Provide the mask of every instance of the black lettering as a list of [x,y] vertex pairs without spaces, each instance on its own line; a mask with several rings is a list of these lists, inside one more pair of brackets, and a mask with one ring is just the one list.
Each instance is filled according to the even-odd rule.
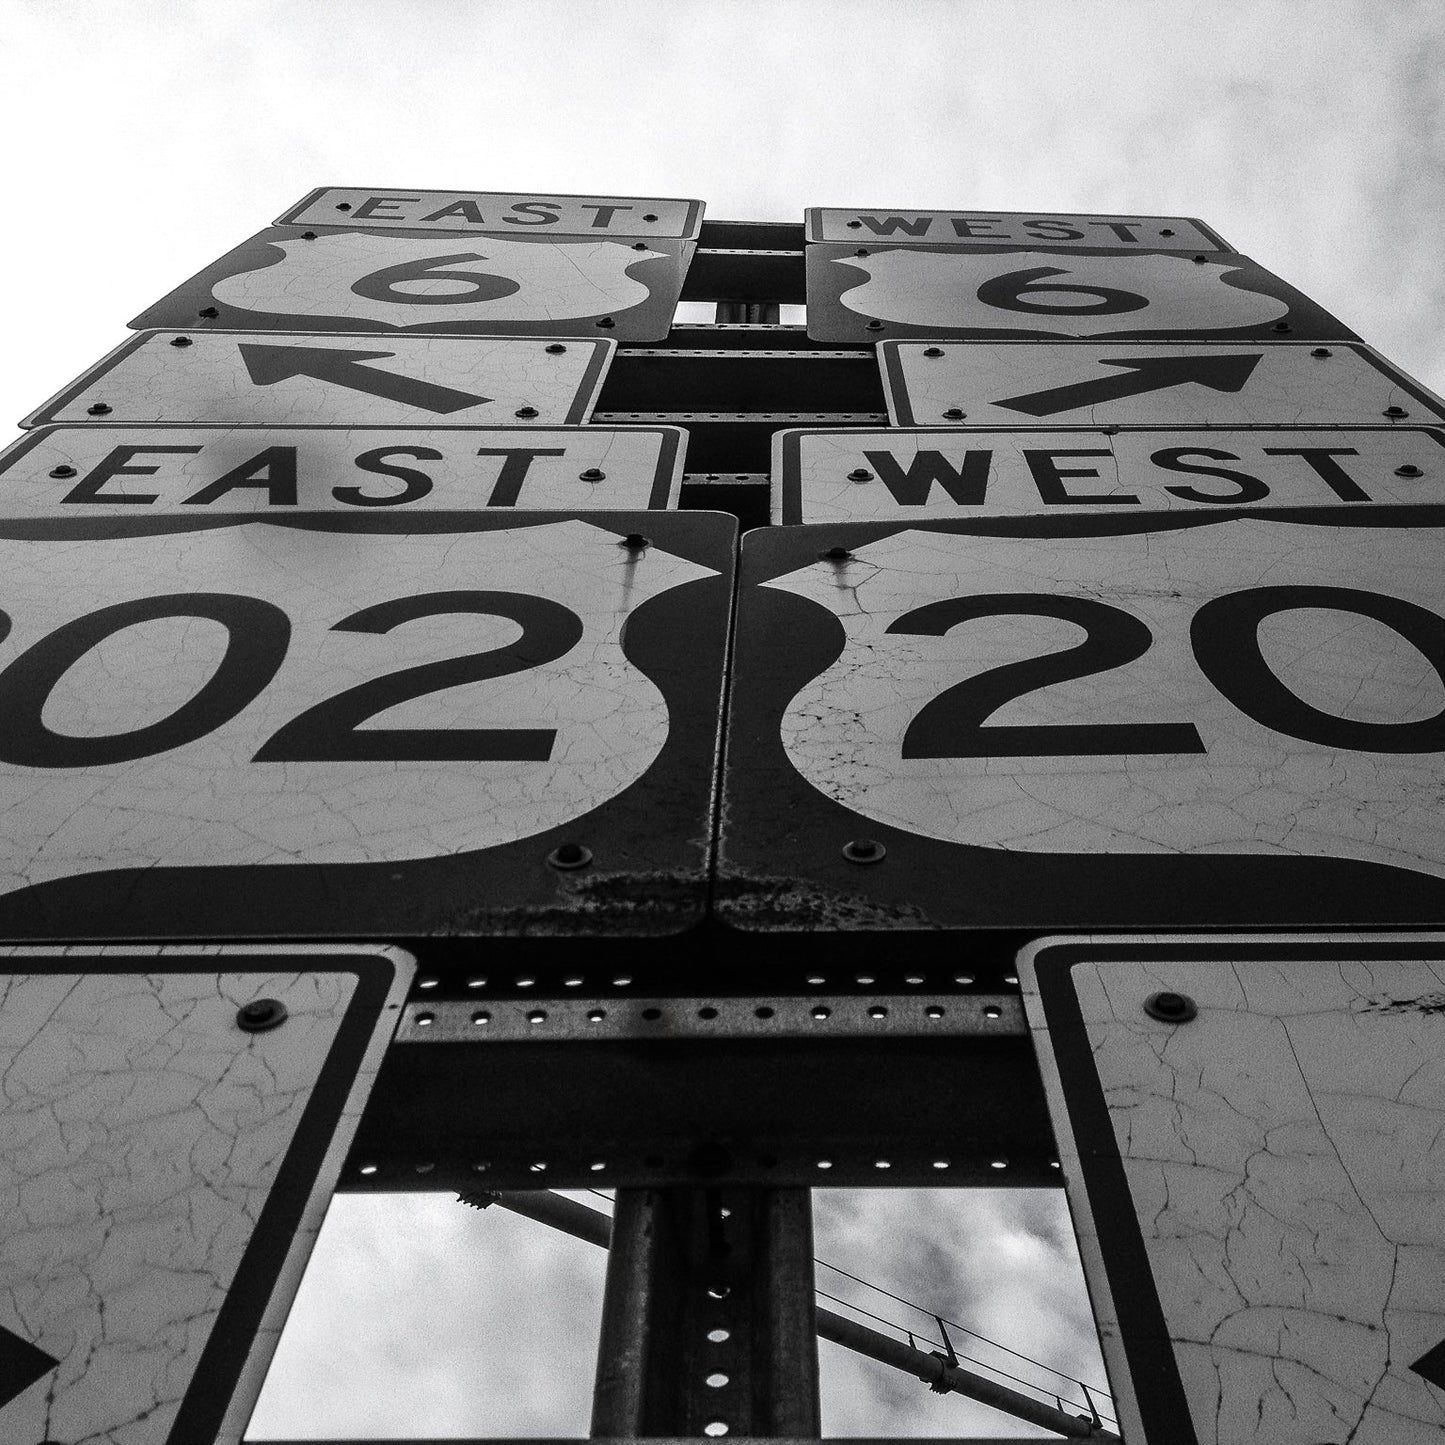
[[925,236],[930,228],[932,218],[927,216],[915,218],[911,221],[898,215],[881,218],[872,216],[859,216],[860,221],[875,235],[888,236],[900,231],[915,237]]
[[1022,229],[1032,238],[1042,240],[1078,240],[1083,238],[1083,232],[1059,220],[1030,219],[1022,223]]
[[1267,496],[1270,490],[1262,481],[1250,475],[1227,468],[1196,464],[1184,461],[1183,457],[1204,457],[1219,461],[1239,461],[1238,457],[1228,452],[1212,448],[1163,448],[1151,455],[1151,463],[1170,471],[1218,477],[1235,483],[1235,492],[1221,495],[1203,492],[1191,486],[1165,487],[1164,491],[1188,501],[1209,504],[1237,504],[1257,501]]
[[480,225],[485,224],[484,217],[477,202],[469,199],[460,199],[423,217],[422,221],[433,221],[456,215],[460,216],[471,224]]
[[504,224],[532,226],[556,224],[560,217],[554,213],[560,211],[561,204],[537,201],[515,203],[509,208],[527,219],[509,215],[502,217]]
[[511,448],[499,449],[484,448],[477,451],[479,457],[497,456],[505,458],[487,505],[492,506],[514,506],[533,459],[542,456],[563,456],[566,449]]
[[908,463],[906,470],[892,453],[887,451],[867,451],[863,454],[896,501],[903,506],[921,506],[927,504],[934,485],[939,484],[954,502],[961,506],[975,506],[984,504],[993,453],[989,450],[966,451],[961,466],[955,469],[938,450],[921,450]]
[[1074,495],[1067,490],[1064,478],[1100,477],[1098,470],[1091,468],[1060,468],[1056,458],[1112,457],[1113,453],[1107,449],[1065,450],[1024,448],[1023,453],[1042,500],[1049,505],[1086,503],[1097,504],[1139,504],[1139,497],[1125,494],[1105,495]]
[[951,219],[951,224],[956,236],[960,238],[990,237],[997,238],[1001,236],[1006,238],[1006,234],[981,228],[1002,225],[1002,220],[995,218],[982,218],[971,220],[956,217]]
[[1297,456],[1304,460],[1330,488],[1340,500],[1369,502],[1373,499],[1364,491],[1334,458],[1340,456],[1355,456],[1359,453],[1353,448],[1275,448],[1265,447],[1266,455]]
[[630,205],[615,205],[588,203],[581,203],[579,208],[596,212],[591,223],[591,228],[606,228],[611,224],[613,216],[620,211],[630,211],[635,208]]
[[396,455],[408,456],[415,460],[442,461],[442,453],[430,448],[418,447],[386,447],[373,449],[360,454],[354,460],[354,465],[360,470],[401,480],[404,484],[402,492],[379,496],[369,494],[356,487],[333,487],[332,495],[344,504],[358,506],[393,506],[407,504],[427,495],[432,490],[433,480],[427,474],[412,468],[388,463],[386,459]]
[[420,204],[420,197],[378,197],[374,196],[369,198],[353,211],[352,219],[356,220],[367,219],[383,211],[400,211],[402,203]]
[[207,505],[229,492],[241,488],[257,488],[266,490],[268,506],[297,506],[297,448],[288,446],[271,446],[182,501],[186,505]]
[[1125,223],[1114,221],[1095,220],[1087,223],[1092,226],[1101,226],[1109,229],[1122,241],[1128,243],[1137,243],[1137,237],[1133,233],[1137,223]]
[[154,466],[130,466],[132,459],[143,453],[168,454],[197,454],[203,449],[198,445],[168,445],[164,446],[120,446],[115,448],[62,499],[62,503],[100,503],[149,504],[158,499],[159,494],[125,494],[103,493],[101,489],[107,481],[120,476],[152,476],[160,470]]

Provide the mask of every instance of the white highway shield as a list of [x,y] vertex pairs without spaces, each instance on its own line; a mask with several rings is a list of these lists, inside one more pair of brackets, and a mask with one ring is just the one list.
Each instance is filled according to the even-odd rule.
[[1433,1445],[1445,1432],[1445,1067],[1445,948],[1439,935],[1363,935],[1347,937],[1052,938],[1025,951],[1019,972],[1124,1438],[1133,1445]]

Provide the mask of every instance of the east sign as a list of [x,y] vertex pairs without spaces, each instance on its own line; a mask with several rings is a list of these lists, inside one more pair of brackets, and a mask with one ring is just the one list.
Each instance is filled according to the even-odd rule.
[[861,928],[1364,924],[1438,919],[1445,899],[1445,826],[1437,802],[1445,775],[1445,508],[1393,506],[1025,516],[913,525],[899,521],[759,529],[744,536],[716,910],[739,927],[806,928],[829,916]]
[[1392,429],[1180,429],[1128,427],[1014,430],[785,431],[774,435],[773,520],[783,524],[1048,514],[1064,511],[1124,512],[1241,506],[1350,505],[1445,502],[1445,430],[1405,426]]
[[1445,1303],[1438,1265],[1445,1252],[1445,1154],[1445,941],[1439,934],[1355,935],[1059,938],[1029,947],[1018,968],[1123,1437],[1133,1445],[1428,1445],[1445,1434]]
[[491,933],[669,933],[696,923],[705,907],[713,781],[735,535],[733,519],[709,513],[428,513],[49,517],[0,523],[0,709],[7,721],[0,739],[0,929],[13,938],[354,938]]

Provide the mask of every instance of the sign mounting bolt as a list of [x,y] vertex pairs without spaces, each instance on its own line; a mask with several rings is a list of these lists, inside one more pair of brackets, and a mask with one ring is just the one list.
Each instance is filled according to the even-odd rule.
[[302,233],[302,239],[310,241],[313,241],[318,237],[316,232],[308,230]]
[[1332,357],[1333,353],[1329,348],[1321,347],[1317,347],[1311,350],[1311,356],[1315,358],[1324,359]]
[[560,343],[548,344],[545,349],[546,353],[555,355],[565,353],[567,349],[566,346]]
[[74,466],[63,464],[50,469],[49,476],[53,478],[70,478],[77,475],[77,470]]
[[1397,405],[1392,405],[1385,408],[1383,415],[1393,419],[1407,418],[1409,414],[1407,410]]
[[615,327],[615,322],[613,318],[609,316],[605,316],[598,319],[594,324],[599,328],[608,329]]
[[110,405],[102,402],[97,402],[87,409],[89,415],[100,416],[110,414],[113,409]]
[[261,1032],[276,1028],[286,1020],[288,1013],[285,1003],[273,998],[259,998],[239,1008],[236,1018],[237,1025],[243,1030],[249,1032]]
[[865,482],[871,480],[873,475],[871,472],[863,468],[856,468],[848,473],[848,479],[855,482]]
[[1286,321],[1277,321],[1272,328],[1275,332],[1286,333],[1292,330],[1291,324]]
[[656,214],[648,213],[643,216],[643,220],[646,222],[653,223],[657,222],[659,218]]
[[961,409],[956,407],[947,409],[943,412],[943,416],[947,419],[954,420],[961,420],[965,419],[967,414]]
[[198,315],[205,318],[216,318],[219,314],[218,308],[214,306],[207,306],[202,308],[198,311]]
[[1193,262],[1197,264],[1203,264],[1207,263],[1207,257],[1202,254],[1197,254],[1192,257]]
[[514,415],[520,418],[534,418],[538,416],[539,412],[537,408],[530,406],[523,406],[515,411]]
[[352,209],[352,203],[343,201],[336,204],[335,208],[340,211],[348,211]]
[[178,336],[171,339],[169,344],[175,347],[182,348],[191,346],[193,344],[192,339],[187,336]]
[[1172,237],[1176,232],[1171,228],[1161,228],[1160,235],[1166,237]]
[[589,482],[598,482],[605,479],[605,472],[597,468],[588,468],[579,474],[579,479]]
[[883,329],[883,322],[875,319],[867,322],[865,329],[872,331],[878,331]]
[[886,847],[881,843],[872,839],[861,838],[851,840],[842,847],[842,855],[849,862],[861,864],[870,864],[882,861],[886,854]]
[[629,533],[618,544],[631,551],[639,551],[644,550],[652,544],[649,537],[639,533]]
[[1144,1011],[1152,1018],[1166,1023],[1181,1024],[1197,1018],[1198,1009],[1194,1000],[1185,994],[1169,991],[1152,993],[1144,1002]]
[[1396,469],[1395,475],[1408,478],[1418,478],[1424,475],[1422,468],[1414,464],[1406,463]]
[[837,561],[844,561],[850,559],[852,555],[848,548],[841,546],[834,546],[826,549],[818,555],[822,560]]
[[858,219],[853,219],[846,223],[849,228],[856,229],[861,229],[862,225],[862,221]]
[[547,857],[548,864],[555,869],[566,871],[579,869],[588,865],[593,859],[593,853],[583,845],[574,842],[559,844]]
[[944,353],[943,349],[939,347],[934,346],[925,348],[922,354],[926,357],[935,358],[942,357]]

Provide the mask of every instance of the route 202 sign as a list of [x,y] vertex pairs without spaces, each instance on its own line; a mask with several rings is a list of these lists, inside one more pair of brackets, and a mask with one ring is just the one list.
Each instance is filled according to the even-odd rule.
[[130,323],[133,329],[158,328],[255,330],[567,335],[593,331],[618,340],[652,341],[666,336],[680,293],[688,243],[664,237],[651,241],[440,234],[430,231],[331,228],[321,232],[290,226],[261,231],[159,301]]
[[1234,254],[1112,250],[1070,251],[1055,248],[873,247],[819,243],[806,247],[808,335],[816,340],[855,343],[911,336],[981,340],[1041,337],[1173,339],[1178,340],[1353,339],[1353,333],[1295,289],[1244,256]]
[[735,526],[729,517],[701,514],[450,513],[400,516],[302,514],[285,521],[232,517],[10,521],[0,525],[0,803],[7,823],[0,851],[0,929],[17,937],[344,937],[477,932],[669,932],[694,922],[704,906],[712,784]]
[[744,537],[717,908],[740,926],[799,928],[821,911],[873,928],[1348,923],[1433,920],[1445,906],[1445,822],[1437,802],[1445,782],[1445,589],[1439,564],[1445,508],[1394,508],[1002,518],[911,527],[901,522],[757,530]]

